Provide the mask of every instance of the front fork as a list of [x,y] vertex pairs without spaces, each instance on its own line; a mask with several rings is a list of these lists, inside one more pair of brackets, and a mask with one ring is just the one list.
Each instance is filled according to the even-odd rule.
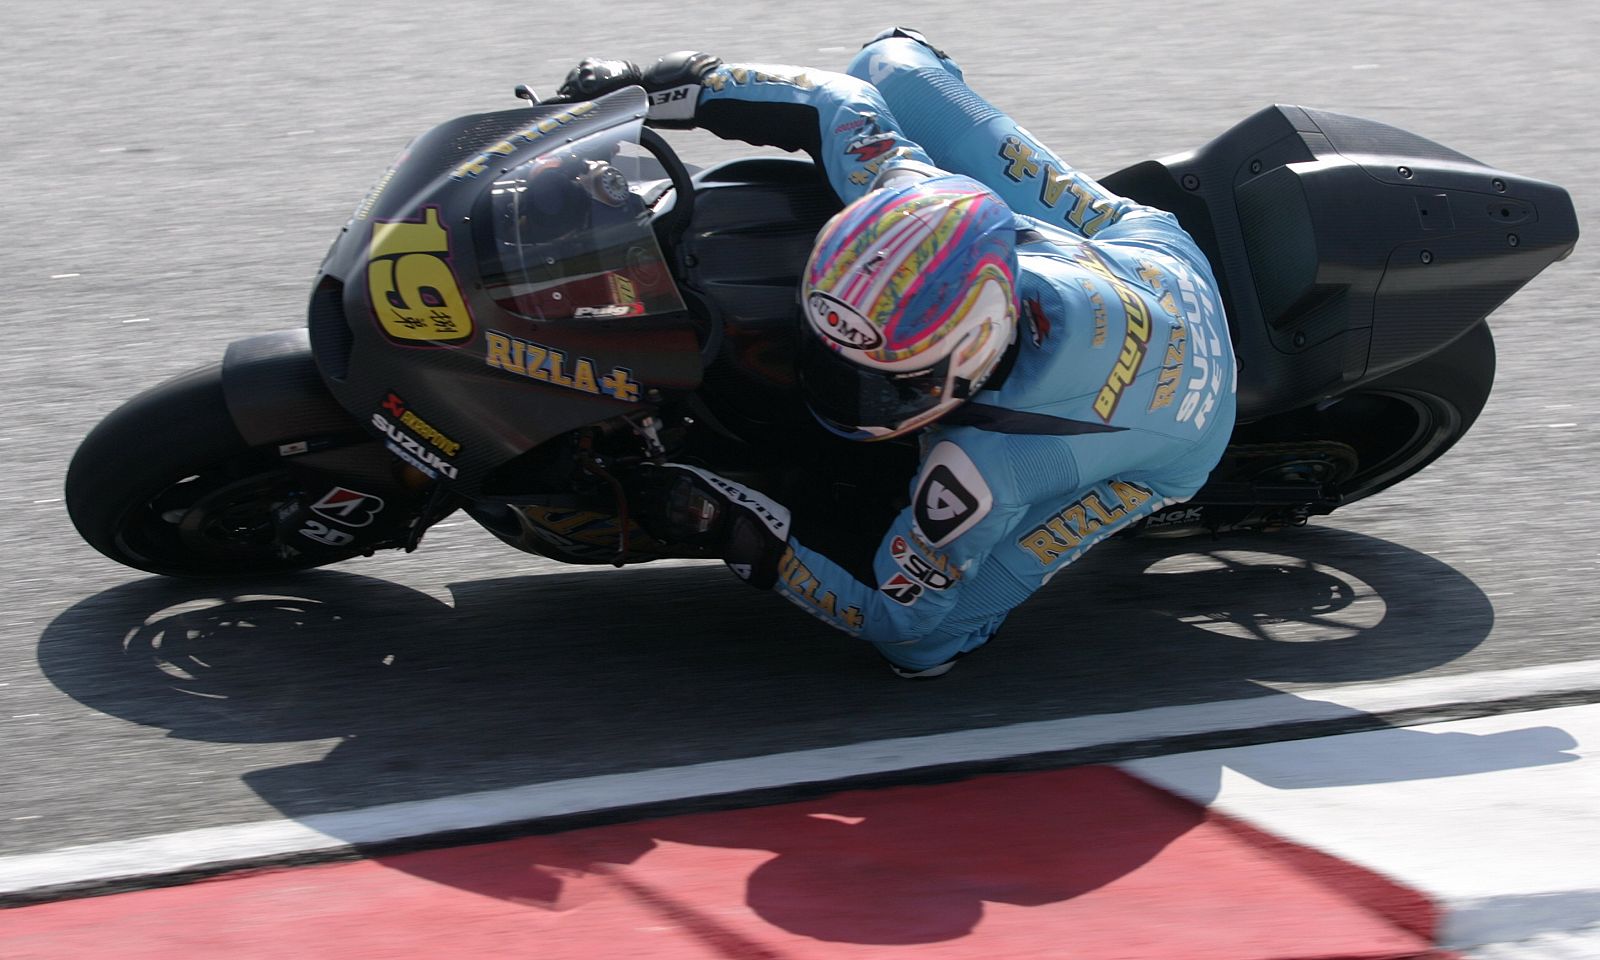
[[291,480],[289,493],[272,508],[276,544],[285,554],[338,555],[392,548],[414,550],[426,529],[458,507],[460,501],[440,485],[394,457],[337,403],[324,385],[312,355],[307,332],[301,328],[234,341],[224,355],[222,375],[224,399],[235,425],[252,450],[277,459]]

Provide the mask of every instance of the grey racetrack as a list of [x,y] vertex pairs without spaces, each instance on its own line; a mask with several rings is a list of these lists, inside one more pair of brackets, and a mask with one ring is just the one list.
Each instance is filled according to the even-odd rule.
[[[0,854],[566,778],[869,740],[1412,676],[1489,670],[1600,657],[1599,388],[1594,360],[1600,149],[1600,5],[1571,2],[1078,3],[775,4],[207,3],[8,0],[0,10],[0,267],[7,345],[0,353],[4,605],[0,605]],[[122,400],[167,376],[218,358],[229,340],[298,325],[321,253],[367,188],[411,136],[452,115],[511,106],[514,83],[550,90],[572,62],[590,53],[642,57],[694,46],[729,58],[842,67],[865,38],[896,20],[920,27],[963,63],[971,83],[1092,174],[1197,146],[1271,101],[1311,105],[1403,126],[1496,166],[1560,183],[1572,191],[1587,240],[1492,316],[1500,362],[1495,394],[1468,438],[1424,475],[1304,530],[1270,537],[1102,546],[1019,610],[993,645],[937,684],[896,681],[869,650],[710,566],[572,569],[513,552],[461,519],[434,532],[417,554],[374,557],[290,579],[224,588],[151,578],[104,560],[76,537],[60,501],[64,469],[81,435]],[[737,156],[742,147],[692,135],[678,141],[700,163]]]

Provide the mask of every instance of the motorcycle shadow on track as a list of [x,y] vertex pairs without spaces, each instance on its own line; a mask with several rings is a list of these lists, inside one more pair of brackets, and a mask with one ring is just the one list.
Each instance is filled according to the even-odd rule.
[[[245,587],[149,579],[113,589],[67,610],[43,634],[41,667],[61,690],[92,708],[187,739],[234,744],[339,738],[323,759],[244,773],[250,787],[290,818],[403,800],[859,742],[1267,695],[1263,681],[1324,684],[1407,675],[1463,657],[1486,639],[1495,614],[1479,588],[1447,564],[1392,543],[1335,529],[1315,527],[1286,536],[1247,536],[1168,543],[1118,542],[1099,547],[1016,612],[993,643],[941,682],[910,683],[891,677],[868,648],[707,566],[548,574],[451,584],[452,605],[391,582],[330,570]],[[961,783],[963,804],[887,807],[868,793],[842,793],[742,816],[698,814],[482,848],[471,869],[419,853],[382,858],[396,869],[535,908],[564,909],[584,884],[680,844],[758,852],[745,873],[747,903],[767,924],[834,943],[929,943],[963,936],[981,921],[985,901],[1031,906],[1070,900],[1134,871],[1202,820],[1198,807],[1167,816],[1154,828],[1120,833],[1105,809],[1016,775]],[[1503,746],[1515,741],[1521,767],[1569,761],[1573,738],[1554,728],[1482,736],[1414,732],[1351,778],[1369,783],[1456,775],[1503,766]],[[997,883],[987,836],[1026,824],[1029,868]],[[621,885],[639,901],[675,912],[669,896]],[[725,951],[714,920],[704,917],[708,948]]]

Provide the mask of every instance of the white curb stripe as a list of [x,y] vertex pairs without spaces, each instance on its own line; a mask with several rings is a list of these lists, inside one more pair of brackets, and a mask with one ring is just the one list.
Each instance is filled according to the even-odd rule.
[[1298,741],[1211,750],[1132,761],[1124,766],[1135,775],[1275,834],[1386,875],[1431,897],[1447,909],[1440,945],[1457,949],[1570,933],[1600,920],[1600,704],[1585,704]]
[[1307,692],[1020,724],[919,737],[895,739],[647,771],[572,779],[306,817],[199,829],[0,858],[0,895],[70,884],[90,884],[183,871],[208,865],[286,856],[635,805],[807,783],[942,764],[980,761],[1186,735],[1256,728],[1466,702],[1600,689],[1600,660],[1463,675],[1343,686]]

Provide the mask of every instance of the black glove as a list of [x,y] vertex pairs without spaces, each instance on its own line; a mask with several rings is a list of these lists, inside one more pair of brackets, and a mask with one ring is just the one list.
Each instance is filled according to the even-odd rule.
[[643,482],[640,523],[658,540],[709,548],[737,575],[757,588],[770,589],[776,581],[778,565],[785,550],[790,527],[789,510],[761,493],[697,467],[670,463],[650,468]]
[[570,71],[557,93],[557,99],[565,101],[595,98],[629,86],[642,86],[650,97],[649,120],[664,125],[692,125],[701,82],[705,74],[721,65],[721,59],[704,52],[680,51],[665,55],[644,71],[630,60],[587,58]]
[[583,60],[568,73],[562,85],[557,91],[557,98],[566,101],[595,98],[632,85],[643,85],[642,73],[636,64],[627,60],[610,60],[590,57]]
[[896,37],[909,39],[926,47],[942,60],[949,60],[950,58],[946,53],[929,42],[921,32],[913,29],[896,26],[883,30],[866,43],[863,48],[879,41]]

